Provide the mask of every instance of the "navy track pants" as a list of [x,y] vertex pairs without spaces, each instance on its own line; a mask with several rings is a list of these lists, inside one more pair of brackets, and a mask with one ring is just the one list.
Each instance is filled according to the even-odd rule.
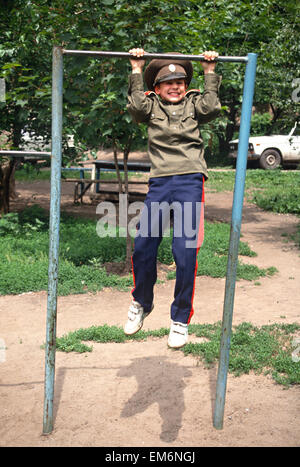
[[197,267],[197,255],[204,238],[204,176],[200,172],[190,174],[150,178],[149,183],[149,190],[144,203],[134,242],[134,251],[132,257],[132,263],[134,286],[132,293],[133,299],[142,305],[145,312],[150,312],[154,296],[154,288],[157,278],[157,252],[163,236],[170,225],[170,212],[173,219],[172,251],[176,266],[176,280],[174,294],[174,300],[171,306],[171,319],[176,322],[189,323],[194,312],[193,305],[195,282]]

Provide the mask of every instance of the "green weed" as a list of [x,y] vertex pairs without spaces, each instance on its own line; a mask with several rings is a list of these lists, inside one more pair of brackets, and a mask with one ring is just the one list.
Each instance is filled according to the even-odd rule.
[[[252,371],[258,374],[270,374],[277,383],[287,386],[300,383],[300,362],[292,358],[293,346],[293,339],[296,333],[299,333],[300,327],[299,323],[284,324],[277,323],[258,327],[250,323],[245,322],[233,327],[232,331],[229,367],[229,371],[236,376],[248,374]],[[169,333],[169,329],[165,328],[152,331],[141,331],[131,337],[125,336],[121,327],[104,325],[96,326],[71,332],[57,339],[57,350],[67,352],[75,352],[80,353],[93,351],[92,346],[83,343],[87,341],[92,342],[105,343],[110,342],[123,343],[129,340],[144,340],[150,337],[163,337]],[[185,355],[190,355],[203,362],[205,366],[209,367],[217,363],[219,356],[221,329],[221,322],[213,324],[189,324],[189,334],[204,338],[205,342],[197,343],[188,343],[182,350]]]

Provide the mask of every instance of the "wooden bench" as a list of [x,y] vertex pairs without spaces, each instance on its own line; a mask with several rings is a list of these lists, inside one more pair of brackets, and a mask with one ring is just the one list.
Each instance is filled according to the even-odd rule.
[[[118,180],[101,180],[101,174],[111,171],[116,172],[114,161],[100,160],[91,161],[93,165],[92,174],[92,179],[96,180],[99,182],[94,184],[90,196],[93,201],[100,198],[118,202],[119,198],[119,193]],[[138,172],[149,173],[151,166],[150,162],[131,161],[127,163],[128,172]],[[143,200],[146,194],[133,190],[131,187],[128,194],[130,200]],[[148,180],[144,181],[131,181],[129,178],[128,185],[137,185],[148,184]],[[124,161],[118,161],[118,167],[120,172],[124,172]],[[117,185],[114,190],[102,186],[108,183]],[[125,184],[123,180],[121,184]]]
[[[98,180],[98,185],[96,185],[96,192],[100,192],[101,172],[110,171],[115,171],[115,165],[114,161],[101,160],[92,161],[93,166],[92,173],[92,179]],[[151,165],[150,162],[127,162],[127,167],[129,172],[150,172]],[[120,161],[118,163],[118,167],[121,172],[124,172],[124,162]],[[140,183],[146,183],[145,181]],[[107,183],[107,181],[104,182]],[[129,182],[132,183],[134,182]]]
[[[83,203],[83,197],[91,187],[90,199],[95,199],[102,194],[107,195],[107,198],[113,200],[118,200],[119,191],[107,189],[103,189],[102,184],[113,184],[118,186],[118,180],[101,180],[101,173],[109,171],[115,172],[115,164],[113,161],[101,160],[98,160],[89,162],[93,165],[93,169],[81,168],[71,170],[80,170],[80,179],[68,178],[61,178],[65,182],[75,183],[74,194],[74,203]],[[127,164],[129,172],[150,172],[151,165],[147,162],[128,162]],[[134,181],[128,180],[128,185],[138,185],[147,184],[149,181]],[[91,179],[84,179],[84,170],[92,170]],[[118,165],[120,171],[124,173],[124,163],[120,161]],[[131,189],[130,194],[132,196],[140,197],[142,194],[138,192],[133,192]]]
[[[82,204],[82,198],[85,193],[87,190],[91,185],[90,180],[86,179],[85,178],[85,171],[89,172],[93,169],[88,168],[78,167],[73,167],[71,168],[62,168],[62,176],[61,181],[66,182],[75,183],[74,194],[74,203],[78,203],[79,200]],[[65,172],[66,171],[79,171],[80,175],[80,179],[74,178],[68,178],[64,177],[63,172]],[[85,185],[89,184],[89,186]]]

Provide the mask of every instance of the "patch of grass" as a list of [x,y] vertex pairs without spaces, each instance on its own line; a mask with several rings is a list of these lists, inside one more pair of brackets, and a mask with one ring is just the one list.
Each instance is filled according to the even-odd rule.
[[50,182],[50,175],[51,173],[50,168],[45,168],[37,166],[34,166],[30,164],[25,164],[24,166],[16,170],[15,175],[15,180],[20,181],[29,182],[45,180],[49,180]]
[[[281,213],[288,213],[300,215],[300,176],[299,171],[293,172],[279,169],[275,170],[258,170],[247,170],[246,174],[245,189],[247,199],[265,210]],[[233,191],[235,180],[235,171],[216,171],[210,170],[207,186],[215,191]]]
[[[134,284],[130,275],[123,277],[107,274],[102,264],[105,261],[112,261],[120,257],[125,257],[125,238],[116,238],[112,245],[109,238],[100,239],[96,233],[95,222],[83,219],[77,219],[62,213],[60,231],[60,250],[58,295],[65,295],[76,293],[94,292],[105,287],[114,287],[125,291]],[[38,206],[33,206],[20,213],[12,213],[0,219],[0,233],[1,237],[0,250],[1,261],[0,266],[0,294],[16,294],[31,291],[47,290],[48,282],[49,217],[48,213]],[[92,261],[97,255],[97,262]]]
[[75,352],[80,353],[92,351],[92,346],[87,345],[82,343],[82,341],[93,341],[99,343],[115,342],[116,343],[123,343],[129,340],[137,340],[139,341],[144,340],[149,337],[162,337],[168,334],[169,330],[166,328],[162,328],[158,330],[150,331],[144,331],[142,330],[138,333],[132,336],[126,336],[122,328],[115,326],[110,326],[106,325],[100,326],[95,326],[85,329],[80,329],[63,336],[57,339],[57,350],[68,352]]
[[[285,170],[278,169],[273,171],[255,170],[248,170],[246,175],[245,190],[245,196],[248,201],[255,204],[264,210],[269,211],[286,214],[292,214],[300,216],[300,175],[299,171],[290,172]],[[235,180],[235,171],[224,172],[210,170],[209,177],[207,184],[208,187],[215,191],[233,191]],[[300,222],[298,228],[295,240],[300,249]]]
[[235,179],[235,171],[231,170],[229,171],[222,171],[209,170],[209,177],[207,181],[205,182],[205,186],[209,189],[217,192],[228,191],[233,191],[234,187]]
[[[243,323],[233,328],[231,342],[229,369],[236,377],[242,374],[247,374],[251,371],[258,373],[271,374],[274,380],[279,383],[287,386],[293,384],[300,384],[300,362],[292,360],[293,344],[293,340],[295,333],[299,332],[300,326],[298,323],[288,324],[274,324],[257,327],[249,323]],[[197,344],[190,343],[186,345],[183,350],[185,354],[192,354],[203,360],[206,365],[210,365],[216,362],[219,356],[219,345],[221,330],[221,322],[214,327],[214,332],[209,335],[211,341]],[[202,330],[200,325],[195,325],[194,331],[196,335],[200,336],[209,337]]]
[[[300,330],[299,323],[285,324],[274,324],[257,327],[249,323],[245,322],[233,327],[231,341],[229,371],[236,376],[248,374],[252,371],[259,374],[270,374],[277,383],[287,386],[300,383],[300,362],[293,358],[293,338]],[[129,340],[144,340],[150,337],[163,337],[169,333],[169,329],[165,328],[152,331],[141,331],[131,337],[125,336],[121,327],[104,325],[96,326],[71,332],[57,339],[57,350],[68,352],[76,352],[80,353],[92,351],[92,346],[82,343],[86,341],[102,343],[112,342],[123,343]],[[206,342],[196,343],[188,343],[182,350],[185,355],[191,355],[200,360],[208,367],[217,363],[219,355],[221,332],[221,322],[213,324],[189,324],[189,333],[197,336],[206,338]]]
[[[59,282],[58,291],[59,295],[63,295],[100,290],[104,287],[114,287],[125,290],[134,285],[131,275],[120,277],[116,275],[108,275],[104,268],[103,263],[124,261],[126,254],[126,239],[122,237],[99,237],[96,232],[96,221],[69,216],[62,213],[61,217],[60,232]],[[0,250],[0,294],[14,294],[31,291],[46,290],[48,281],[49,218],[48,213],[39,206],[35,205],[19,213],[11,213],[0,219],[0,233],[1,237]],[[211,224],[206,222],[206,236],[203,246],[200,250],[198,261],[199,266],[197,274],[223,278],[226,274],[227,254],[230,227],[226,224],[219,223]],[[260,269],[253,265],[246,265],[239,262],[237,277],[252,280],[272,273],[271,269],[267,270]],[[158,252],[158,259],[161,263],[170,264],[174,261],[172,253],[172,237],[164,237]],[[246,256],[256,256],[246,243],[240,242],[240,254]],[[170,273],[169,278],[175,277]]]
[[[42,254],[28,257],[20,254],[16,255],[9,253],[1,260],[0,269],[0,295],[11,294],[16,294],[33,291],[47,290],[48,284],[48,257]],[[58,295],[65,295],[92,292],[100,291],[105,287],[113,287],[122,290],[127,290],[133,285],[131,276],[120,277],[114,274],[107,274],[104,268],[85,265],[77,267],[71,262],[65,259],[61,259],[59,264],[58,287]]]
[[[18,181],[28,182],[41,181],[50,181],[51,177],[51,169],[48,167],[42,167],[42,166],[25,163],[23,166],[16,170],[15,175],[15,179]],[[80,178],[80,169],[76,170],[65,170],[65,168],[62,168],[62,178]],[[91,171],[84,170],[85,179],[91,178]]]
[[300,215],[300,184],[297,186],[293,186],[285,187],[284,190],[280,189],[277,187],[269,188],[267,192],[263,191],[254,191],[250,200],[262,209],[279,213],[288,213],[293,214]]
[[[204,275],[216,278],[226,277],[229,240],[230,234],[230,228],[229,224],[223,223],[211,223],[205,222],[205,235],[203,244],[198,253],[198,264],[197,275],[200,276]],[[237,280],[241,279],[248,280],[255,280],[261,277],[272,276],[277,270],[273,267],[265,269],[256,267],[256,265],[244,264],[239,256],[237,271]],[[173,260],[171,249],[171,238],[164,238],[159,251],[158,258],[161,262],[165,262],[170,264]],[[247,257],[255,257],[257,253],[253,252],[247,243],[241,241],[239,247],[239,255]],[[176,275],[175,271],[168,272],[168,279],[174,279]]]
[[[19,181],[30,182],[45,180],[50,181],[51,177],[51,172],[50,168],[46,167],[33,166],[32,164],[25,164],[15,172],[15,179]],[[76,170],[68,170],[62,166],[62,178],[69,178],[80,179],[80,169]],[[101,181],[108,179],[110,180],[117,179],[116,171],[101,171]],[[144,176],[144,174],[140,172],[137,173],[131,172],[128,173],[128,178],[136,177],[140,178]],[[85,170],[84,175],[85,179],[91,179],[91,171]]]

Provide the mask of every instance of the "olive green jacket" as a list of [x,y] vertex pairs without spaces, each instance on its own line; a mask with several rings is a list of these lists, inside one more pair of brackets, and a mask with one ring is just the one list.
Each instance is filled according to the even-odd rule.
[[207,178],[207,167],[204,158],[203,139],[202,141],[199,125],[206,123],[216,118],[219,114],[221,107],[218,95],[221,77],[214,73],[204,74],[205,86],[203,94],[198,90],[191,90],[187,92],[183,100],[177,104],[172,104],[162,101],[153,91],[144,93],[144,86],[142,74],[130,74],[127,108],[136,123],[146,123],[148,127],[148,153],[151,163],[150,177],[156,177],[201,172]]

